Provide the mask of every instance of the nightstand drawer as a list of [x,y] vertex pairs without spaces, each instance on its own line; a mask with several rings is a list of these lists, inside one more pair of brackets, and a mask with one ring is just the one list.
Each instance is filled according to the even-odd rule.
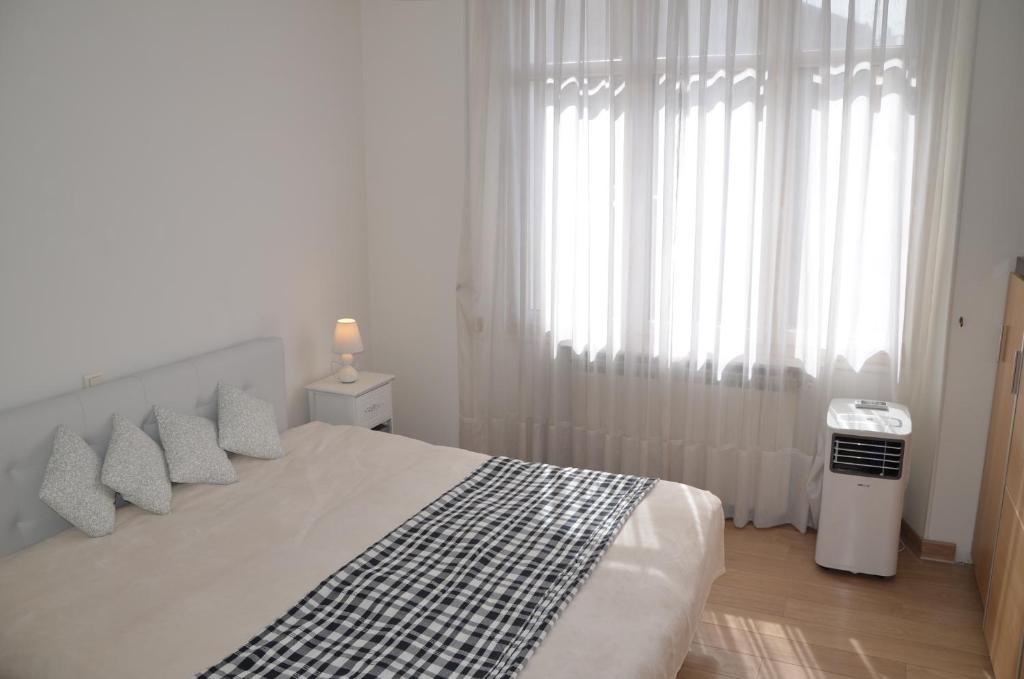
[[392,396],[391,385],[390,383],[364,394],[356,399],[355,411],[356,423],[360,426],[372,428],[387,421],[392,418]]
[[369,428],[376,428],[382,425],[388,425],[380,429],[389,433],[394,433],[394,420],[392,400],[392,387],[393,375],[361,371],[356,382],[341,383],[332,375],[306,386],[310,418],[316,420],[338,425],[352,425]]

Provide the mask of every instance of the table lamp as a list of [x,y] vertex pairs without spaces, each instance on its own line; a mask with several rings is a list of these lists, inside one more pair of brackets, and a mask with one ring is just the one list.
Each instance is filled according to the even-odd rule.
[[333,343],[333,352],[340,355],[340,367],[337,372],[336,376],[339,382],[346,383],[351,383],[358,380],[358,372],[353,365],[353,353],[361,353],[364,349],[356,321],[351,318],[342,318],[337,320],[334,332]]

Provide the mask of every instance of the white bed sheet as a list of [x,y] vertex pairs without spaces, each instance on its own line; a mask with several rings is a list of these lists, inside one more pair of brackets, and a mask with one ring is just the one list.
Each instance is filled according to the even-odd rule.
[[[229,486],[176,486],[171,515],[155,516],[129,506],[118,510],[115,534],[91,539],[71,529],[21,552],[0,559],[0,677],[184,677],[199,672],[230,654],[334,571],[473,471],[486,457],[464,450],[434,446],[403,437],[316,422],[290,430],[282,436],[288,456],[272,461],[233,457],[241,481]],[[660,482],[634,512],[593,573],[519,675],[524,679],[571,677],[665,679],[675,676],[691,641],[713,580],[724,570],[723,517],[720,501],[710,493],[671,482]]]

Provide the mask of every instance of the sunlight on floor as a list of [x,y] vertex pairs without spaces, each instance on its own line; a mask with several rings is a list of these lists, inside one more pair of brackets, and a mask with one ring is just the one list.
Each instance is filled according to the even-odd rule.
[[992,679],[992,674],[981,629],[981,606],[970,567],[922,561],[908,551],[901,552],[898,575],[890,579],[845,574],[820,568],[814,562],[814,532],[803,535],[789,527],[758,529],[748,526],[740,530],[726,522],[726,573],[715,583],[691,649],[677,679],[823,679],[845,677],[856,679]]

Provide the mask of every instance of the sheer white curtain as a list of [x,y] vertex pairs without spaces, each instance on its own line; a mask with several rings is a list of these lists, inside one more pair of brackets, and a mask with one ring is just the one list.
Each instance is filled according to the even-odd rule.
[[738,523],[808,525],[808,480],[830,397],[906,398],[923,408],[942,358],[947,315],[967,71],[960,64],[973,15],[954,0],[702,0],[512,0],[469,3],[469,193],[459,286],[461,444],[487,453],[678,480],[716,492]]

